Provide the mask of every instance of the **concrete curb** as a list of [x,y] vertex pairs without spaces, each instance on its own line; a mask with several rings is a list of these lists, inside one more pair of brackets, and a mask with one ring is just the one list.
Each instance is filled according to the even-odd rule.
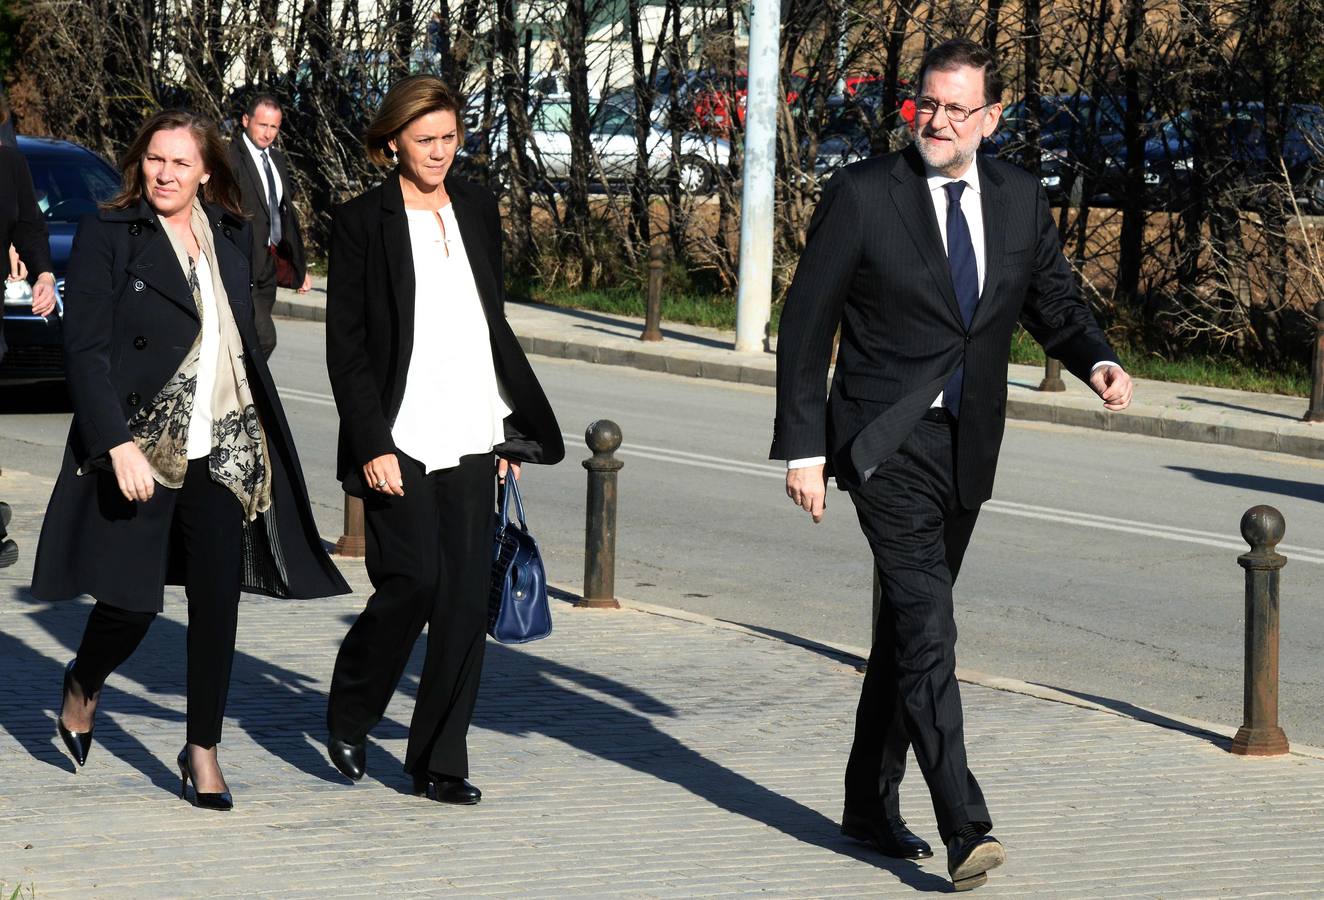
[[1280,428],[1270,429],[1206,422],[1140,413],[1110,414],[1098,408],[1084,408],[1064,403],[1040,402],[1024,398],[1008,397],[1006,411],[1008,419],[1035,421],[1152,437],[1208,443],[1259,451],[1276,452],[1314,459],[1324,459],[1324,432],[1318,435],[1288,433]]

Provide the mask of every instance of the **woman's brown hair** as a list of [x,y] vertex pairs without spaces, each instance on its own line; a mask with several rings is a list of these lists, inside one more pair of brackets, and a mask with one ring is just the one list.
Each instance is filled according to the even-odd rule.
[[386,167],[393,165],[395,155],[389,146],[409,124],[419,117],[442,110],[453,112],[456,117],[458,139],[463,142],[462,101],[460,95],[434,75],[413,75],[396,82],[388,91],[375,117],[366,130],[363,139],[369,160],[377,166]]
[[122,180],[122,189],[103,206],[109,209],[128,209],[136,206],[147,194],[142,164],[152,137],[158,132],[186,128],[197,141],[204,167],[210,174],[208,181],[199,187],[199,195],[204,202],[219,205],[237,216],[244,217],[241,192],[228,160],[228,153],[215,123],[207,117],[185,110],[174,109],[158,112],[145,122],[119,161]]

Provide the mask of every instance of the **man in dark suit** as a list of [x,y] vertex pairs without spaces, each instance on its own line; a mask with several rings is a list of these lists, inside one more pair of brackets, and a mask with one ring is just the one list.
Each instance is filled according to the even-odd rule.
[[[887,855],[914,859],[933,855],[929,845],[905,828],[897,801],[907,750],[912,745],[931,794],[955,889],[976,888],[1003,859],[980,788],[967,766],[955,657],[952,589],[982,501],[990,498],[1003,430],[1010,340],[1018,322],[1116,411],[1129,405],[1132,385],[1081,298],[1059,243],[1044,192],[1029,173],[975,152],[998,125],[1002,84],[992,56],[978,44],[956,39],[933,48],[921,64],[913,146],[847,167],[832,178],[815,213],[779,328],[776,426],[770,457],[787,460],[787,495],[819,522],[824,512],[826,475],[850,493],[880,574],[882,597],[846,778],[842,833],[873,844]],[[840,325],[840,345],[827,403],[823,394],[834,336]]]
[[279,100],[271,94],[258,94],[251,100],[241,121],[242,132],[232,140],[230,160],[241,188],[244,208],[251,218],[253,241],[253,300],[262,353],[269,359],[277,342],[272,314],[280,272],[284,269],[286,277],[281,286],[294,287],[302,294],[311,288],[300,227],[291,201],[292,183],[286,158],[273,144],[280,132],[283,116]]

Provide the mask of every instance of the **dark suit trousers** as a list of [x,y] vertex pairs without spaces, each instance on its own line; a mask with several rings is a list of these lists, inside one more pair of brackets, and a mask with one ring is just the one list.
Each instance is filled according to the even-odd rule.
[[874,554],[882,590],[876,633],[858,708],[855,737],[846,773],[846,806],[856,813],[894,817],[900,815],[898,789],[911,743],[930,792],[940,833],[945,843],[967,822],[992,823],[979,785],[967,766],[960,695],[955,673],[956,630],[951,590],[979,511],[960,507],[955,479],[955,444],[960,426],[921,419],[905,442],[852,497],[864,533]]
[[[181,556],[188,605],[187,650],[187,742],[208,748],[220,742],[235,646],[243,551],[242,540],[243,509],[228,489],[210,478],[207,458],[189,461],[185,482],[176,496],[171,528],[172,552]],[[124,610],[99,601],[91,611],[78,652],[73,676],[87,696],[99,691],[109,675],[132,655],[150,627],[157,613]],[[100,474],[86,477],[112,477]]]
[[466,736],[476,701],[485,646],[495,506],[494,458],[491,453],[463,456],[458,466],[425,474],[420,462],[399,453],[405,496],[399,498],[374,491],[365,499],[366,568],[375,590],[341,645],[333,675],[328,707],[328,728],[332,736],[348,741],[361,741],[382,717],[424,625],[428,628],[427,647],[409,732],[405,771],[464,778],[468,775]]
[[252,262],[253,286],[252,296],[254,307],[255,322],[261,351],[265,358],[269,360],[277,344],[277,337],[272,313],[277,293],[277,270],[275,260],[268,251],[257,255]]

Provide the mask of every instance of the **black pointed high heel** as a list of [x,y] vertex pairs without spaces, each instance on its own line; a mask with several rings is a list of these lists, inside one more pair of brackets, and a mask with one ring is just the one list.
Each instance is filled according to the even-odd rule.
[[186,745],[180,752],[177,758],[177,763],[180,771],[181,781],[180,799],[187,799],[187,785],[191,778],[194,782],[193,799],[190,801],[194,807],[222,811],[230,811],[234,805],[232,796],[229,790],[217,793],[204,793],[197,790],[196,779],[193,778]]
[[62,720],[62,712],[65,698],[69,693],[69,688],[76,659],[70,661],[66,667],[62,687],[62,692],[57,714],[57,731],[69,753],[79,767],[84,765],[93,743],[93,728],[85,732],[74,732],[66,728]]

